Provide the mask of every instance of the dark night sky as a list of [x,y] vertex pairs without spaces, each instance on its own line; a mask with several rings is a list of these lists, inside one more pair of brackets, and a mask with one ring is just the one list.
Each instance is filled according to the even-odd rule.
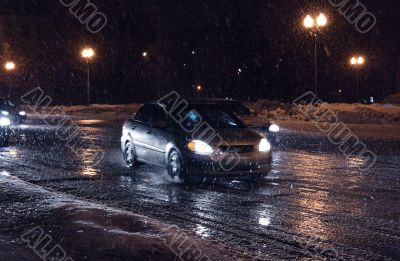
[[[348,59],[354,53],[364,54],[367,58],[367,64],[361,73],[361,94],[381,98],[393,93],[400,84],[399,70],[400,20],[398,16],[400,9],[398,0],[379,1],[369,0],[360,1],[377,17],[377,26],[367,34],[360,33],[326,1],[266,0],[239,1],[233,0],[165,1],[91,0],[107,16],[108,24],[99,34],[92,34],[57,0],[37,0],[1,0],[0,31],[3,61],[11,58],[19,64],[18,70],[11,76],[16,96],[38,85],[45,89],[59,103],[83,103],[85,95],[85,65],[79,57],[79,52],[82,46],[89,44],[95,48],[98,55],[91,65],[92,73],[93,101],[101,103],[132,102],[152,99],[173,89],[189,96],[195,94],[194,85],[202,84],[206,91],[203,95],[216,96],[229,96],[240,99],[253,98],[267,98],[288,101],[308,90],[313,89],[313,38],[300,26],[305,13],[322,11],[329,15],[330,24],[320,37],[319,55],[320,95],[323,99],[337,101],[346,99],[350,101],[354,97],[355,73],[349,68]],[[141,54],[146,50],[150,55],[145,60]],[[343,97],[338,96],[339,88],[343,90]],[[237,69],[242,68],[242,73],[238,76]],[[1,85],[7,85],[4,76]]]

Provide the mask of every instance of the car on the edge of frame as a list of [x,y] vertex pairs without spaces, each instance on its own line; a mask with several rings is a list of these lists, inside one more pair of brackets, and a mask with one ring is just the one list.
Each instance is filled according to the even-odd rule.
[[[191,103],[179,113],[183,121],[177,124],[176,118],[166,112],[165,105],[158,103],[152,103],[146,104],[139,110],[135,116],[124,123],[121,140],[122,151],[127,167],[132,168],[139,162],[152,164],[165,167],[171,177],[181,180],[211,177],[215,178],[222,177],[246,178],[257,179],[270,173],[272,157],[271,146],[268,140],[248,127],[232,113],[225,110],[222,105],[203,103]],[[204,139],[206,130],[188,132],[188,128],[200,124],[205,122],[204,126],[209,126],[223,140],[213,139],[209,141]]]
[[0,97],[0,111],[3,116],[6,116],[11,120],[12,124],[21,124],[25,122],[27,118],[27,115],[25,111],[20,109],[20,108],[13,103],[10,99]]
[[6,144],[9,140],[11,133],[10,127],[12,123],[10,119],[8,114],[4,112],[0,111],[0,145],[2,145]]
[[280,141],[280,134],[279,136],[280,129],[279,125],[269,120],[265,117],[259,115],[252,111],[246,106],[242,102],[228,98],[209,98],[207,99],[197,99],[199,101],[210,104],[218,104],[222,106],[227,110],[232,112],[248,126],[255,131],[260,134],[268,138],[269,141],[274,145],[278,145]]

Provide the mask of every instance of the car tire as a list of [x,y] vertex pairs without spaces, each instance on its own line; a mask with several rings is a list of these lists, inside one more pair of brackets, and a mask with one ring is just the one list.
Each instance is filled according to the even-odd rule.
[[168,156],[167,169],[169,176],[174,180],[178,181],[183,182],[185,177],[184,172],[185,174],[184,162],[182,157],[180,153],[176,150],[172,150],[169,154]]
[[131,169],[135,167],[137,164],[137,159],[136,152],[134,144],[129,141],[126,144],[124,152],[124,160],[127,168]]

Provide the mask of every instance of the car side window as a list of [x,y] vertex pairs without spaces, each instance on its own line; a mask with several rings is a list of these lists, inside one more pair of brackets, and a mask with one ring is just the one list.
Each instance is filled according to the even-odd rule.
[[165,121],[167,120],[166,114],[162,108],[156,105],[151,104],[149,105],[144,105],[135,116],[135,120],[138,121],[148,124],[152,124],[156,122]]
[[149,118],[150,113],[149,109],[149,105],[144,105],[137,113],[134,118],[134,120],[145,123],[150,124],[150,116]]
[[167,119],[165,111],[160,107],[155,105],[153,108],[151,120],[151,124],[158,122],[163,122],[167,121]]

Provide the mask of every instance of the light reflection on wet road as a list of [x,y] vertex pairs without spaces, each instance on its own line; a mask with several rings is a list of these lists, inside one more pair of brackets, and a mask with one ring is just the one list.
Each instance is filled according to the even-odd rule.
[[243,182],[223,181],[209,184],[185,185],[172,182],[162,168],[143,165],[131,172],[123,167],[119,144],[122,121],[82,120],[78,124],[94,143],[99,144],[107,154],[104,161],[98,165],[86,164],[57,138],[53,127],[27,125],[19,129],[16,138],[9,147],[0,148],[0,170],[33,183],[84,198],[141,214],[193,231],[206,239],[215,239],[228,242],[263,259],[275,259],[311,257],[307,251],[312,248],[333,249],[343,258],[358,257],[362,259],[400,259],[400,141],[374,140],[366,144],[376,150],[379,158],[373,169],[361,174],[357,167],[364,162],[358,158],[347,159],[341,155],[321,136],[290,135],[285,138],[281,148],[277,148],[274,155],[273,170],[260,184]]

